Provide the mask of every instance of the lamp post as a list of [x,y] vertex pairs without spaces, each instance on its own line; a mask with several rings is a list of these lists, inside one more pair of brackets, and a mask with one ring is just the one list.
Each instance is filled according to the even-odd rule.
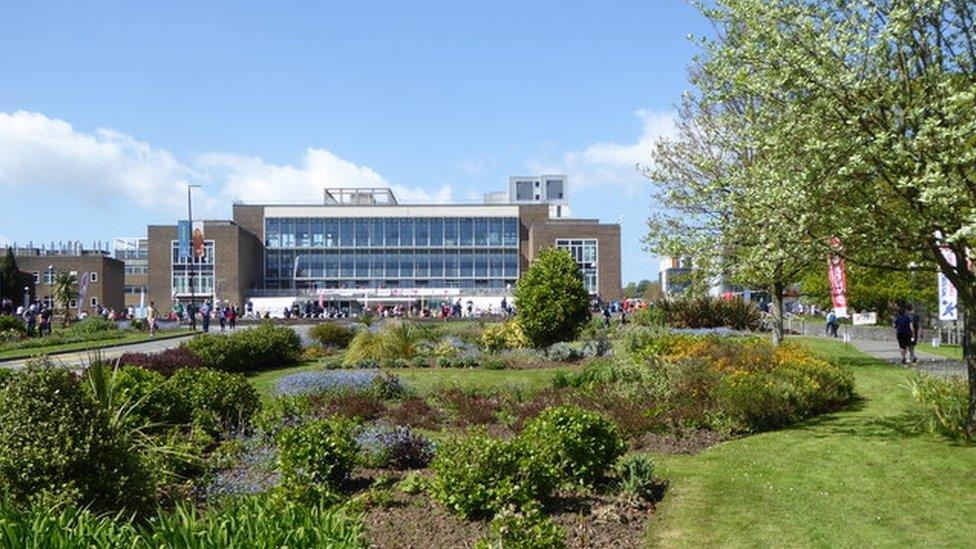
[[[189,286],[190,300],[189,309],[191,329],[195,329],[195,316],[196,312],[193,280],[195,273],[196,255],[196,251],[191,248],[188,282]],[[193,229],[192,200],[191,190],[194,188],[201,188],[200,184],[187,184],[187,191],[188,222],[190,226],[191,242],[192,247]]]
[[25,285],[24,290],[24,308],[26,309],[30,306],[29,299],[29,287]]

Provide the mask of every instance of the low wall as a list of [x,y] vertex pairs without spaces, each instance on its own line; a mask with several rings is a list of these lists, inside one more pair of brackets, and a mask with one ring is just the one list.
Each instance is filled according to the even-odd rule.
[[[847,334],[851,340],[882,341],[897,341],[894,329],[890,327],[841,324],[838,329],[838,338],[844,338]],[[790,333],[799,335],[816,336],[824,335],[826,328],[826,321],[822,319],[791,317],[784,320],[785,329]],[[929,337],[923,328],[921,336],[922,339]],[[938,335],[934,333],[930,336]]]

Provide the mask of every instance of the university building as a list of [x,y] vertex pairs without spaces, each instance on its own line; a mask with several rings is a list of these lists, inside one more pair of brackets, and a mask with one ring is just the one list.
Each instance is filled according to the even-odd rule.
[[69,303],[69,308],[77,312],[86,312],[90,315],[100,307],[121,310],[123,306],[123,290],[124,282],[123,263],[110,255],[109,251],[101,246],[86,248],[77,242],[52,244],[47,246],[14,246],[14,254],[19,270],[30,274],[34,287],[27,292],[36,300],[48,307],[62,307],[60,303],[55,304],[54,295],[55,279],[60,272],[74,274],[78,282],[78,298]]
[[258,309],[277,311],[294,301],[321,301],[354,311],[366,305],[411,302],[440,303],[459,299],[497,306],[502,297],[510,296],[519,277],[542,249],[554,247],[569,249],[580,266],[589,293],[606,302],[621,299],[620,225],[570,217],[565,176],[511,177],[508,193],[488,193],[481,204],[403,204],[389,188],[325,188],[321,202],[291,205],[234,203],[232,219],[204,221],[204,254],[189,261],[180,256],[176,225],[149,225],[146,244],[149,298],[159,307],[202,299],[241,304],[251,300]]

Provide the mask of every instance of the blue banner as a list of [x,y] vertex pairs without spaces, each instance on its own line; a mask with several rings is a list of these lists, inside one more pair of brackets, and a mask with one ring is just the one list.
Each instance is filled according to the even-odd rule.
[[180,220],[177,227],[178,253],[180,259],[189,260],[191,257],[191,235],[192,229],[190,221],[186,220]]

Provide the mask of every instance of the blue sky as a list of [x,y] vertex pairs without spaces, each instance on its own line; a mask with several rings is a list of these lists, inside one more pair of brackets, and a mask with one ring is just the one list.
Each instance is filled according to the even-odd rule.
[[686,87],[685,68],[695,50],[686,35],[708,33],[706,22],[681,0],[629,2],[229,2],[7,3],[0,21],[0,239],[20,241],[101,240],[144,233],[146,223],[171,223],[183,214],[186,182],[203,183],[198,207],[210,218],[228,218],[231,200],[317,200],[326,185],[391,185],[407,200],[474,200],[486,191],[503,190],[510,175],[544,172],[570,175],[573,214],[615,222],[623,215],[624,281],[657,277],[656,261],[640,248],[645,219],[652,213],[651,186],[634,171],[634,163],[647,161],[652,140],[671,131],[673,107]]

